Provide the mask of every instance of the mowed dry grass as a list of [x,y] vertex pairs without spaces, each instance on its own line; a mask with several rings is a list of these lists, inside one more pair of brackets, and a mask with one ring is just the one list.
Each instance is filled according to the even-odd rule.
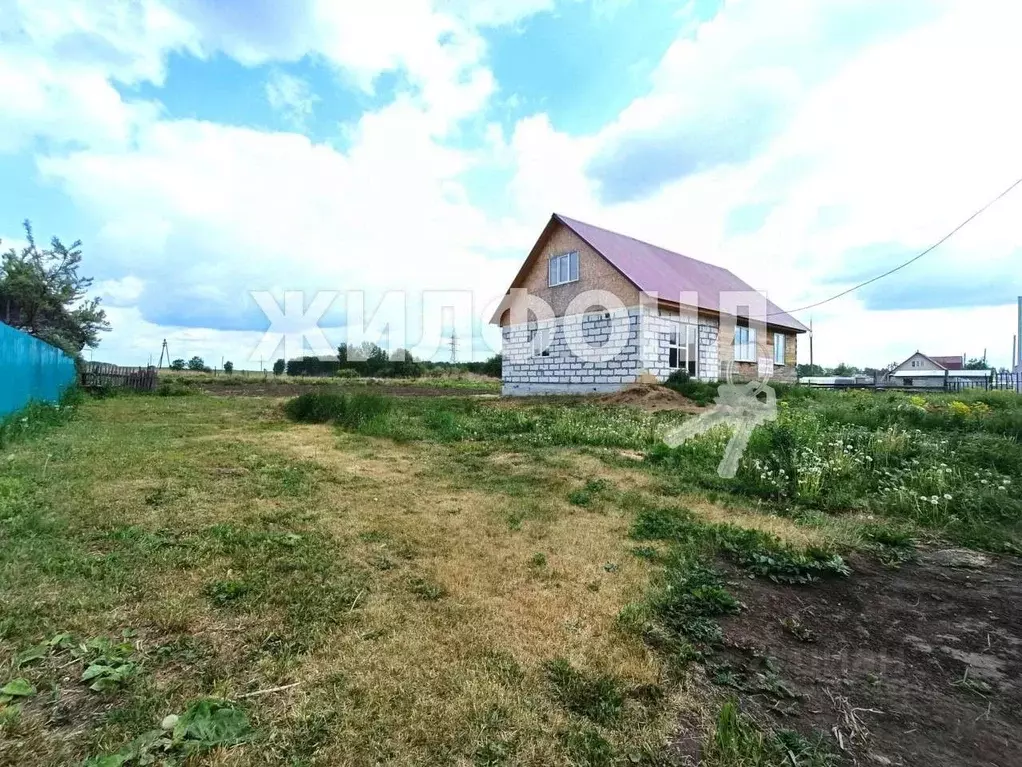
[[[438,759],[459,751],[468,755],[487,739],[513,742],[517,763],[548,764],[563,761],[563,749],[555,734],[569,725],[567,716],[548,695],[543,663],[562,656],[581,669],[613,676],[632,686],[662,682],[662,663],[639,639],[615,625],[624,604],[640,598],[651,577],[647,563],[629,554],[626,514],[586,512],[560,497],[550,497],[541,512],[515,523],[521,501],[501,494],[454,487],[435,479],[435,463],[446,458],[443,446],[394,443],[341,434],[327,426],[297,426],[283,433],[260,436],[261,444],[320,464],[344,490],[324,490],[319,509],[320,521],[369,568],[377,571],[374,586],[364,595],[358,630],[346,632],[315,660],[315,674],[341,674],[360,691],[361,713],[325,749],[332,763],[357,763],[369,753],[395,763],[416,763],[427,753]],[[650,719],[648,712],[636,710],[621,738],[663,741],[673,707],[666,705]],[[489,458],[495,472],[530,469],[526,456],[498,452]],[[420,581],[437,587],[443,596],[424,599],[415,589]],[[538,492],[551,478],[550,469],[534,472]],[[578,456],[588,471],[595,468],[590,457]]]
[[[23,671],[38,688],[56,690],[27,701],[14,724],[0,722],[0,761],[31,765],[70,763],[116,750],[205,695],[240,702],[253,723],[252,743],[192,758],[195,764],[393,765],[485,764],[537,765],[598,763],[606,742],[620,759],[662,754],[686,709],[700,722],[698,694],[669,678],[663,659],[617,619],[625,607],[643,602],[658,571],[627,536],[638,503],[687,505],[699,518],[765,529],[801,545],[823,533],[743,507],[722,507],[703,498],[662,496],[656,477],[631,456],[584,448],[515,446],[512,442],[400,442],[283,420],[278,399],[193,397],[92,400],[77,420],[11,453],[0,502],[11,536],[4,564],[4,608],[11,617],[0,637],[0,664],[59,630],[84,638],[134,631],[140,672],[129,685],[100,697],[83,691],[73,659],[56,656]],[[612,680],[623,697],[620,712],[604,722],[570,709],[552,687],[547,664],[562,658],[587,679]],[[609,489],[580,504],[568,500],[596,480]]]

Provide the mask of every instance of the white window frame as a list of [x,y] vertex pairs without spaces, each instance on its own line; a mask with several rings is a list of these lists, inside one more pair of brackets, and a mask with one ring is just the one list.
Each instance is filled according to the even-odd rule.
[[552,328],[546,327],[542,327],[530,330],[529,337],[533,357],[551,357],[550,349],[552,344]]
[[757,345],[756,328],[745,326],[736,326],[733,346],[734,350],[734,360],[737,362],[757,362]]
[[551,256],[548,263],[548,286],[553,287],[578,281],[579,277],[579,251],[573,251],[567,253]]
[[786,342],[786,337],[785,333],[773,332],[773,361],[774,365],[785,366]]
[[[698,326],[692,323],[674,322],[668,333],[668,369],[673,370],[685,370],[693,378],[698,376]],[[693,358],[689,360],[688,349],[693,349]]]

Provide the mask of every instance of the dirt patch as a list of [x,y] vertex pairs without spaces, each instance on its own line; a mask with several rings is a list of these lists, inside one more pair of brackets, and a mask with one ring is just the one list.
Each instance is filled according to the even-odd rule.
[[748,609],[724,623],[726,649],[706,667],[710,680],[739,688],[745,706],[758,719],[774,727],[828,733],[852,765],[1017,765],[1017,735],[1022,729],[1022,617],[1022,560],[993,560],[984,568],[965,571],[926,560],[894,570],[861,558],[851,561],[856,572],[848,580],[795,589],[735,574],[737,595]]
[[700,413],[705,409],[681,394],[673,390],[660,385],[636,383],[630,385],[618,392],[600,397],[598,401],[605,404],[635,406],[647,411],[655,412],[668,410],[690,413]]

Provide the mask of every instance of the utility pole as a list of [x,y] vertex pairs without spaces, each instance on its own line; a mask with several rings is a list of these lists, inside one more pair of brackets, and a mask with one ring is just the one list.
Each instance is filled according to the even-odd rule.
[[166,339],[163,339],[161,347],[161,351],[158,366],[161,370],[163,366],[164,355],[166,354],[167,363],[170,364],[171,360],[169,352],[169,348]]
[[813,341],[813,317],[810,318],[809,339],[810,365],[810,373],[814,374]]

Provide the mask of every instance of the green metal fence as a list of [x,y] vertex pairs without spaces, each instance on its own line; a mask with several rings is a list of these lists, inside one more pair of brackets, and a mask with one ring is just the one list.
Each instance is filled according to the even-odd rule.
[[73,359],[60,350],[10,326],[0,323],[0,417],[16,412],[32,401],[57,402],[65,390],[75,382],[76,373]]

